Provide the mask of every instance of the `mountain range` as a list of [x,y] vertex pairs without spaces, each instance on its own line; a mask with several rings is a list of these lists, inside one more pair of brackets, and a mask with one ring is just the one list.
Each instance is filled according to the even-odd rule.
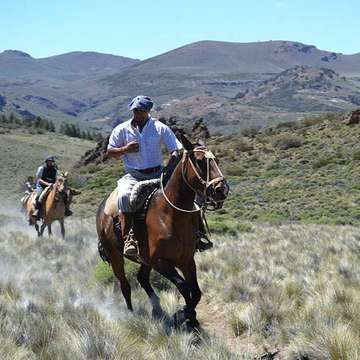
[[126,120],[129,116],[126,104],[136,94],[147,94],[156,101],[155,115],[167,117],[176,116],[179,121],[203,117],[210,128],[222,131],[232,131],[246,126],[261,125],[276,121],[290,120],[309,112],[338,111],[352,109],[360,104],[360,54],[346,55],[318,49],[314,46],[290,41],[273,41],[250,43],[234,43],[214,41],[202,41],[187,45],[142,61],[125,57],[93,52],[74,52],[40,59],[36,59],[21,51],[7,50],[0,54],[0,111],[7,113],[12,112],[24,117],[43,116],[56,121],[70,121],[98,129],[108,129],[114,120]]

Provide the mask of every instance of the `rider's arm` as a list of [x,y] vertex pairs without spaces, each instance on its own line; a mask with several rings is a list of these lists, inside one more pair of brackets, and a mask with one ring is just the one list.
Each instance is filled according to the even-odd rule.
[[119,157],[127,153],[127,146],[125,143],[123,134],[121,130],[117,127],[115,127],[112,132],[109,138],[109,141],[107,149],[107,155],[110,157]]

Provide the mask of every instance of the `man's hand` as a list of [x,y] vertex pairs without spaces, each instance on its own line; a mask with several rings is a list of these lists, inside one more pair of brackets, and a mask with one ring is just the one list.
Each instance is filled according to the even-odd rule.
[[130,142],[126,145],[124,147],[124,151],[127,153],[131,153],[138,152],[139,150],[139,143],[136,141],[132,141]]
[[136,141],[132,141],[122,147],[116,148],[109,148],[107,151],[107,155],[110,157],[119,157],[127,153],[131,153],[138,152],[139,150],[139,143]]

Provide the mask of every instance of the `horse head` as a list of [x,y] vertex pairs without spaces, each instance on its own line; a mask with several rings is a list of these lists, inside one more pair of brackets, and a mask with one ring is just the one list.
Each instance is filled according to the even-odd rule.
[[61,196],[62,198],[65,196],[67,189],[67,177],[68,173],[66,171],[65,173],[61,172],[56,181],[54,184],[53,189],[55,192],[55,200],[59,200]]
[[218,161],[214,154],[203,145],[193,145],[182,133],[181,140],[184,148],[184,152],[182,162],[182,175],[185,182],[195,193],[207,203],[212,205],[217,209],[221,208],[229,192],[229,187],[218,164]]

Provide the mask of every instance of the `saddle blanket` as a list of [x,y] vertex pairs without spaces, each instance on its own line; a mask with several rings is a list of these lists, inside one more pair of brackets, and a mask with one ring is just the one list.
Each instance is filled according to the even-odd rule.
[[[144,204],[147,199],[155,189],[159,188],[160,184],[160,179],[155,179],[148,180],[140,181],[133,186],[130,196],[130,207],[136,211],[141,210]],[[119,214],[119,204],[118,191],[116,187],[115,189],[109,196],[106,201],[104,211],[105,214],[113,217]]]

